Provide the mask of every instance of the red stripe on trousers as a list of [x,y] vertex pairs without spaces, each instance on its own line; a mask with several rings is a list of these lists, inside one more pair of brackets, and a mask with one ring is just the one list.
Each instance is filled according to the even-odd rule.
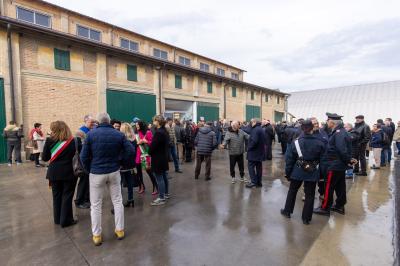
[[323,209],[326,209],[328,201],[329,196],[329,192],[331,183],[332,175],[333,175],[333,171],[328,171],[327,180],[327,182],[325,190],[324,200],[322,206]]

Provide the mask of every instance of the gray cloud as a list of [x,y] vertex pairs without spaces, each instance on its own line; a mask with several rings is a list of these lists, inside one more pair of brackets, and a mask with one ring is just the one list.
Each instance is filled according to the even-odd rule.
[[392,19],[371,24],[359,24],[347,29],[327,34],[322,34],[317,36],[304,47],[292,53],[268,58],[262,58],[261,61],[267,61],[274,67],[287,72],[297,72],[332,66],[349,62],[356,66],[362,67],[373,66],[387,67],[400,65],[400,56],[398,52],[398,47],[400,47],[400,19]]

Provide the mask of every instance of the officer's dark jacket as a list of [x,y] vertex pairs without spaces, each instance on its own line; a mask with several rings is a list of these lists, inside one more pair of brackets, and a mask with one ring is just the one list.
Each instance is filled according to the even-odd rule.
[[[322,162],[325,153],[326,145],[323,140],[315,135],[302,134],[298,139],[302,155],[304,160],[309,161],[313,161]],[[292,149],[287,153],[285,170],[286,176],[288,176],[292,179],[306,181],[319,181],[320,173],[318,169],[310,173],[306,172],[300,167],[296,163],[299,157],[294,142],[290,147]]]
[[346,131],[343,126],[344,125],[339,125],[333,130],[329,136],[329,138],[327,150],[328,170],[339,171],[344,171],[348,169],[348,165],[351,160],[351,140],[350,135]]

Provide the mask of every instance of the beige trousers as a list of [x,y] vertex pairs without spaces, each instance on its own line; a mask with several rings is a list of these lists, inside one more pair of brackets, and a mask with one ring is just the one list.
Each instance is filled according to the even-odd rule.
[[375,161],[375,165],[376,167],[380,167],[381,161],[381,154],[382,148],[372,148],[374,160]]
[[90,173],[89,179],[90,187],[91,216],[92,228],[92,233],[97,236],[101,235],[102,231],[101,218],[102,214],[102,210],[103,194],[106,187],[108,187],[114,208],[115,215],[115,230],[124,230],[124,207],[122,202],[121,185],[121,178],[120,173],[121,172],[117,171],[112,173],[99,175]]

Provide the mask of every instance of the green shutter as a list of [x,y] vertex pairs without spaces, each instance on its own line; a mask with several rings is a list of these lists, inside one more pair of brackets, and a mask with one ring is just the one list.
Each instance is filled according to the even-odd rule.
[[284,113],[282,112],[274,111],[274,122],[278,122],[282,121],[284,117]]
[[265,102],[268,102],[269,101],[268,97],[269,99],[269,95],[267,94],[265,94]]
[[70,52],[68,51],[62,50],[55,48],[54,49],[54,56],[55,68],[59,70],[63,70],[70,71]]
[[218,121],[219,117],[219,108],[218,104],[206,103],[202,102],[198,102],[197,109],[197,120],[200,120],[200,117],[205,117],[203,118],[207,121]]
[[137,79],[137,67],[136,65],[132,65],[128,64],[127,67],[127,80],[130,81],[135,81],[136,83]]
[[213,89],[213,86],[211,85],[213,85],[211,81],[208,81],[207,84],[207,93],[212,93]]
[[[4,80],[2,79],[0,79],[0,127],[2,131],[6,126],[6,121],[5,104],[4,85]],[[7,149],[6,142],[1,133],[0,135],[0,163],[5,163],[7,160]]]
[[254,91],[251,91],[251,100],[254,100]]
[[236,97],[236,87],[232,87],[232,97]]
[[156,99],[155,95],[144,94],[119,91],[107,89],[106,95],[107,101],[107,111],[110,115],[111,118],[117,119],[126,122],[131,122],[134,117],[137,117],[147,122],[151,122],[153,117],[156,113]]
[[182,89],[182,76],[178,75],[175,75],[175,88],[180,89]]
[[250,121],[253,118],[260,118],[261,114],[260,113],[260,108],[259,106],[247,105],[246,106],[246,121]]

